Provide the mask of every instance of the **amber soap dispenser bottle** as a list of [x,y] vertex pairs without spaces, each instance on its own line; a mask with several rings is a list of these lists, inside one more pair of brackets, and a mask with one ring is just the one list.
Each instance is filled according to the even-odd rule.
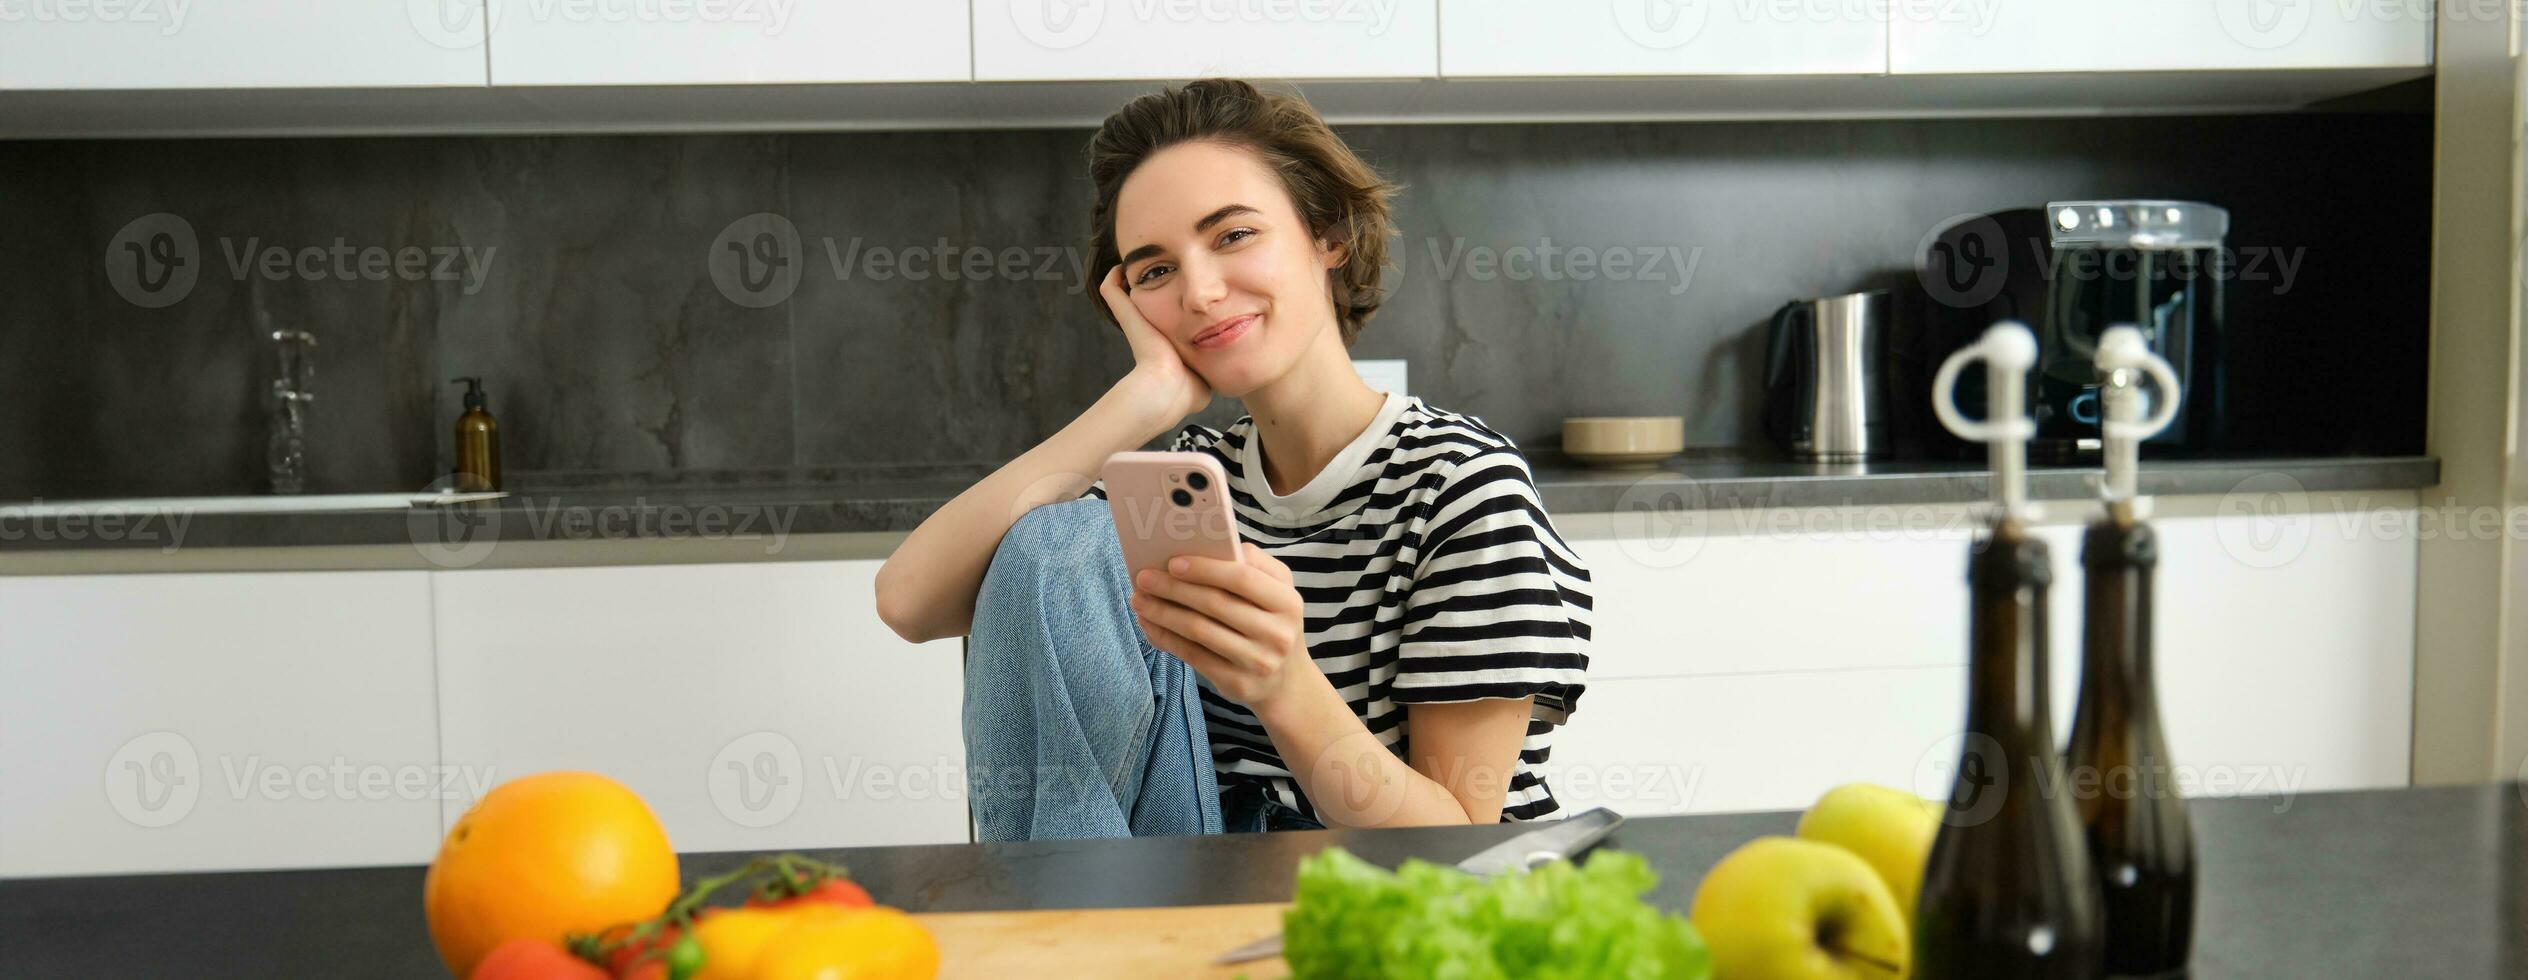
[[451,382],[469,386],[462,403],[466,409],[456,422],[456,466],[454,475],[456,487],[461,492],[497,491],[501,489],[499,434],[496,421],[486,408],[486,397],[479,377],[459,377]]

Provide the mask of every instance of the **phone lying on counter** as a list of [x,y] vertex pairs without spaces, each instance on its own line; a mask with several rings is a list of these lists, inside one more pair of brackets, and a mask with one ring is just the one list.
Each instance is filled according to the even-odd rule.
[[1134,575],[1147,568],[1163,569],[1171,559],[1181,555],[1241,561],[1242,553],[1228,494],[1226,472],[1216,458],[1201,452],[1130,451],[1112,454],[1102,466],[1100,475],[1129,572]]

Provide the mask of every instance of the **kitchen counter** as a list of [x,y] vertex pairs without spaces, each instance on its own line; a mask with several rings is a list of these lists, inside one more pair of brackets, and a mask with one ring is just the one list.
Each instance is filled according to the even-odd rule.
[[[2495,784],[2196,801],[2193,807],[2201,868],[2193,978],[2425,977],[2438,980],[2528,976],[2528,783]],[[299,976],[444,977],[427,938],[420,906],[422,867],[0,880],[0,955],[15,976]],[[1451,863],[1522,829],[1493,826],[986,845],[907,846],[817,852],[842,863],[881,900],[914,911],[1140,907],[1287,901],[1297,861],[1333,844],[1389,867],[1410,856]],[[1759,835],[1791,832],[1795,812],[1634,818],[1609,843],[1645,855],[1663,878],[1649,899],[1663,909],[1684,911],[1700,876],[1734,847]],[[736,866],[746,853],[687,855],[686,881]]]
[[[72,501],[48,501],[41,512],[0,505],[0,553],[99,550],[408,545],[442,567],[461,567],[468,543],[681,540],[781,542],[794,535],[901,535],[985,474],[978,471],[783,486],[720,484],[514,492],[498,500],[427,507],[356,510],[249,512],[186,506],[183,498],[158,498],[109,512]],[[1585,468],[1557,455],[1539,452],[1530,456],[1543,504],[1555,516],[1657,509],[1748,509],[1968,503],[1989,497],[1981,463],[1925,461],[1867,464],[1677,459],[1655,469],[1626,471]],[[2147,463],[2140,477],[2140,492],[2157,496],[2220,496],[2256,478],[2255,490],[2348,491],[2421,489],[2439,482],[2439,461],[2430,457],[2345,457]],[[2094,498],[2095,468],[2037,467],[2030,474],[2032,500]]]

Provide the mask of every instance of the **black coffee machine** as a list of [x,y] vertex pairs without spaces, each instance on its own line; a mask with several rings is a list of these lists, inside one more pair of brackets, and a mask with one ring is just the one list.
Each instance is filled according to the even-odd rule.
[[[2204,203],[2145,200],[2057,202],[1958,219],[1933,231],[1917,260],[1917,357],[1905,358],[1909,368],[1933,371],[1948,353],[1974,342],[1994,321],[2019,320],[2039,338],[2038,365],[2027,395],[2038,432],[2030,447],[2031,460],[2061,463],[2095,461],[2099,447],[2099,379],[2095,368],[2096,340],[2110,326],[2130,323],[2142,332],[2152,351],[2172,364],[2183,390],[2177,415],[2167,429],[2142,444],[2146,456],[2194,456],[2217,449],[2221,440],[2223,303],[2222,282],[2228,273],[2227,211]],[[1922,452],[1937,458],[1965,458],[1981,453],[1977,446],[1947,436],[1939,426],[1915,423],[1906,428],[1923,433]],[[1961,378],[1959,404],[1972,408],[1984,397],[1972,378]],[[1928,374],[1905,387],[1927,391]],[[1929,406],[1907,406],[1927,419]]]

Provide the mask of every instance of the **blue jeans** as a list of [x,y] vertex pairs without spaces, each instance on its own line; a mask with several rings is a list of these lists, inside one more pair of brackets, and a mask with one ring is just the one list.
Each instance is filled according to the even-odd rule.
[[1022,516],[1004,537],[982,583],[968,640],[962,715],[971,805],[979,841],[1209,834],[1322,827],[1292,808],[1265,798],[1252,783],[1220,791],[1194,672],[1175,656],[1150,646],[1129,605],[1131,585],[1108,505],[1102,499],[1086,498],[1041,506]]

